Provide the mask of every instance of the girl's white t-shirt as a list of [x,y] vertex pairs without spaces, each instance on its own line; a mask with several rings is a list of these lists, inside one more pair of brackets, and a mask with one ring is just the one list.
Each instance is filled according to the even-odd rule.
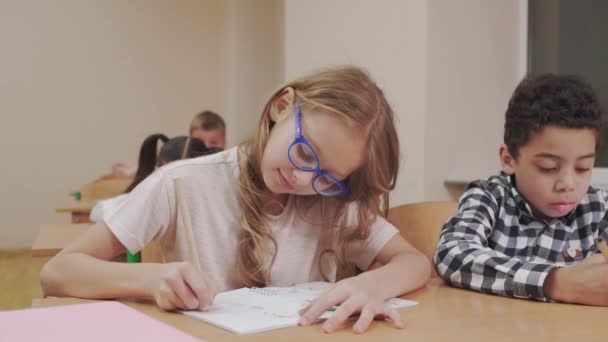
[[126,200],[128,194],[126,193],[107,199],[98,201],[97,202],[91,211],[89,217],[91,221],[96,223],[102,221],[106,217],[108,212],[114,207],[119,205]]
[[[104,221],[122,244],[131,252],[140,251],[150,240],[159,239],[166,262],[190,260],[188,246],[182,220],[178,212],[173,180],[181,177],[183,186],[183,197],[190,214],[202,270],[216,281],[221,291],[242,287],[235,279],[241,211],[239,205],[238,181],[239,173],[237,147],[220,153],[171,163],[159,169],[137,186],[124,201],[111,208],[104,217]],[[336,271],[335,258],[326,252],[328,245],[319,225],[311,223],[296,212],[293,200],[289,200],[281,215],[271,218],[269,225],[277,244],[276,258],[270,270],[270,286],[289,286],[299,283],[323,280],[322,271],[331,281],[335,281]],[[377,217],[372,225],[369,237],[365,240],[354,240],[346,245],[346,259],[362,270],[367,270],[379,252],[389,240],[398,233],[397,229],[381,217]],[[346,222],[348,226],[357,226],[357,204],[351,204],[347,209]]]

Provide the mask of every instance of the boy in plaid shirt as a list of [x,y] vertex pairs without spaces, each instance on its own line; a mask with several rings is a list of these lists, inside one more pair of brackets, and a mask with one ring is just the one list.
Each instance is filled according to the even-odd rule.
[[602,116],[598,100],[592,88],[584,81],[576,77],[545,74],[524,79],[517,87],[509,103],[506,114],[504,142],[499,151],[503,171],[498,175],[471,183],[460,199],[459,212],[443,226],[434,261],[437,272],[444,280],[454,286],[504,296],[597,305],[608,305],[608,265],[599,253],[595,242],[598,237],[608,240],[608,225],[604,217],[607,211],[608,193],[590,187],[591,175],[598,147]]

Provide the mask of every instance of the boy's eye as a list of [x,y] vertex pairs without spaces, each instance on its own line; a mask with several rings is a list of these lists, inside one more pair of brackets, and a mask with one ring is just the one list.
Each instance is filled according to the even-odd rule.
[[544,173],[551,173],[559,171],[557,167],[551,168],[547,168],[539,167],[539,170]]
[[576,168],[576,171],[580,173],[585,173],[590,171],[592,169],[588,168]]

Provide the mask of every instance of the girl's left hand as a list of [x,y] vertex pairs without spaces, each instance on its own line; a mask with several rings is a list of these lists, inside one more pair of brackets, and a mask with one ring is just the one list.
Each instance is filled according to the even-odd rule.
[[404,325],[399,313],[394,309],[391,308],[385,303],[383,298],[378,298],[377,293],[377,284],[369,279],[358,276],[342,280],[337,283],[300,311],[300,325],[309,325],[315,322],[321,314],[335,306],[337,307],[334,313],[324,323],[322,327],[325,332],[330,333],[334,331],[352,315],[358,313],[360,314],[353,328],[355,333],[362,333],[368,328],[370,324],[376,317],[391,321],[396,328],[402,329]]

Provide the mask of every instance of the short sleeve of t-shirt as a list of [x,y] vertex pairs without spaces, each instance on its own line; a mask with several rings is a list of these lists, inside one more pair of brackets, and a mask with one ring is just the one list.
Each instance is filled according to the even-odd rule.
[[105,200],[98,201],[91,211],[89,217],[92,222],[98,222],[103,220],[112,209],[112,208],[121,204],[125,199],[129,195],[125,193]]
[[[345,248],[346,257],[349,262],[355,265],[361,270],[366,271],[371,265],[379,253],[389,240],[393,238],[399,231],[383,217],[377,216],[372,222],[368,238],[364,240],[356,239],[349,241]],[[347,214],[347,226],[358,227],[358,206],[355,204],[351,204],[348,209]]]
[[168,225],[175,221],[175,197],[173,193],[173,184],[163,169],[159,169],[148,177],[135,188],[123,202],[112,208],[104,218],[106,224],[121,243],[131,252],[139,252],[150,241],[167,229]]

